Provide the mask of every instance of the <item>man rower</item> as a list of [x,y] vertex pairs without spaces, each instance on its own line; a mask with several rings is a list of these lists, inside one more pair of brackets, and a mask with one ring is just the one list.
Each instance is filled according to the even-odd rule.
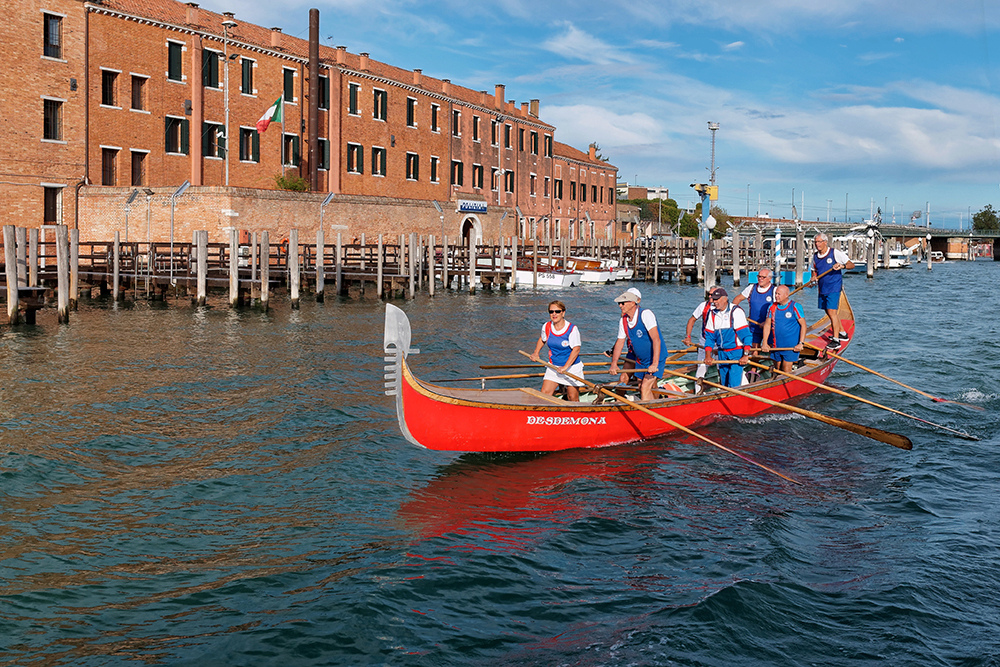
[[763,324],[769,308],[773,304],[775,287],[772,283],[772,271],[768,268],[763,268],[758,271],[756,285],[750,284],[738,295],[733,299],[732,304],[737,306],[746,299],[749,309],[748,317],[753,345],[758,347],[764,338],[763,329]]
[[718,364],[720,383],[728,387],[739,387],[742,382],[743,368],[749,359],[751,336],[744,311],[737,307],[729,304],[726,289],[717,286],[710,295],[712,306],[707,319],[705,333],[705,364],[713,364],[713,354],[721,361],[739,361],[736,363]]
[[691,336],[694,325],[700,318],[701,322],[700,333],[698,343],[696,378],[697,382],[694,389],[695,394],[701,393],[702,387],[701,381],[705,375],[708,367],[704,364],[705,354],[705,329],[707,320],[711,307],[711,300],[710,295],[716,287],[712,286],[706,291],[705,300],[695,308],[687,323],[685,336],[682,342],[689,347],[693,346]]
[[[775,288],[776,303],[768,309],[764,325],[764,338],[761,349],[766,353],[770,352],[771,358],[781,371],[790,372],[803,347],[808,326],[801,305],[789,299],[790,291],[787,286],[781,285]],[[782,349],[771,351],[773,341],[773,347]]]
[[[621,367],[622,373],[619,379],[619,384],[630,384],[635,379],[634,374],[627,372],[635,369],[636,356],[631,344],[630,340],[626,337],[626,355]],[[630,287],[626,292],[634,294],[637,298],[636,303],[641,305],[641,293],[639,289],[635,287]],[[611,350],[607,350],[604,354],[609,357],[611,356]]]
[[640,379],[640,400],[652,400],[654,396],[653,391],[659,379],[663,377],[666,353],[653,311],[639,307],[639,298],[634,292],[626,291],[615,299],[621,310],[617,339],[611,354],[610,374],[615,375],[619,374],[618,358],[627,340],[635,355],[636,376]]
[[826,312],[831,322],[831,339],[827,346],[828,350],[837,351],[843,343],[849,341],[849,334],[840,327],[839,306],[843,282],[843,269],[852,270],[855,266],[846,253],[829,247],[828,238],[825,233],[818,233],[814,239],[816,250],[813,259],[815,277],[809,282],[809,286],[819,285],[818,307]]

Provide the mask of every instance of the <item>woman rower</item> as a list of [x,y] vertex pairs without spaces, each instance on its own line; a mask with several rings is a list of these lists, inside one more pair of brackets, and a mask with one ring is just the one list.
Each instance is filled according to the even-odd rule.
[[549,303],[548,312],[551,320],[543,325],[540,337],[531,356],[532,361],[539,361],[539,353],[543,345],[548,344],[549,350],[549,363],[560,368],[560,373],[547,368],[543,380],[542,393],[553,396],[558,385],[566,386],[566,398],[570,401],[579,401],[579,388],[584,384],[563,374],[567,372],[582,378],[584,371],[583,363],[579,359],[581,337],[577,327],[565,320],[566,305],[562,302],[557,300]]

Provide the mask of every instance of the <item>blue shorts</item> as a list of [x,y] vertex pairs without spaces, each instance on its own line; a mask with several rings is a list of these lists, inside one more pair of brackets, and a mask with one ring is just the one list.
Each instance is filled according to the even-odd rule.
[[799,352],[791,351],[772,351],[770,354],[771,359],[775,361],[787,361],[794,362],[799,360],[800,354]]
[[752,343],[754,346],[758,346],[762,343],[763,339],[763,329],[751,324],[750,327],[752,338]]
[[841,291],[828,294],[819,294],[818,301],[818,308],[821,310],[835,310],[839,309],[839,306]]

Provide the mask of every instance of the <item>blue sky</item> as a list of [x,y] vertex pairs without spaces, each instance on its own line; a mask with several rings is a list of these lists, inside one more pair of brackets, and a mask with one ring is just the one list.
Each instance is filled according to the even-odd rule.
[[668,188],[682,207],[696,199],[689,183],[707,180],[711,153],[710,121],[718,122],[716,161],[721,205],[733,214],[761,213],[789,216],[793,202],[806,219],[844,219],[846,205],[853,220],[868,216],[872,200],[903,223],[929,203],[934,227],[969,228],[969,215],[989,203],[1000,207],[1000,139],[997,131],[1000,4],[997,0],[657,0],[580,0],[571,3],[548,0],[337,0],[321,2],[247,0],[202,0],[202,6],[215,11],[236,10],[236,17],[306,39],[309,7],[320,9],[322,41],[390,63],[479,90],[505,83],[509,100],[541,99],[541,118],[557,126],[557,139],[584,150],[594,140],[619,171],[620,180]]

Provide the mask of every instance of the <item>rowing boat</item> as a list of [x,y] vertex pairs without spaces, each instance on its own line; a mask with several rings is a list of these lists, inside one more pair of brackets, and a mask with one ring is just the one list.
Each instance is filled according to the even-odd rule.
[[[420,351],[410,346],[412,335],[408,318],[403,311],[389,303],[386,307],[384,338],[386,394],[395,398],[398,425],[407,441],[432,450],[470,452],[535,452],[610,446],[654,438],[674,430],[669,424],[636,408],[617,401],[603,400],[597,394],[581,393],[581,402],[566,402],[529,387],[507,388],[448,388],[418,378],[409,365],[409,356]],[[762,402],[717,389],[696,394],[692,381],[669,377],[675,386],[649,401],[635,401],[655,413],[686,427],[732,417],[747,417],[776,409]],[[821,351],[812,358],[801,358],[792,375],[821,383],[827,379],[837,360],[822,353],[831,337],[827,318],[823,318],[808,328],[806,342]],[[816,390],[814,386],[765,371],[740,390],[781,403]],[[853,339],[855,328],[854,315],[846,295],[842,293],[839,310],[842,326]],[[679,371],[693,376],[697,365],[693,363],[689,368],[679,367]],[[837,353],[842,356],[850,343],[844,343]]]

